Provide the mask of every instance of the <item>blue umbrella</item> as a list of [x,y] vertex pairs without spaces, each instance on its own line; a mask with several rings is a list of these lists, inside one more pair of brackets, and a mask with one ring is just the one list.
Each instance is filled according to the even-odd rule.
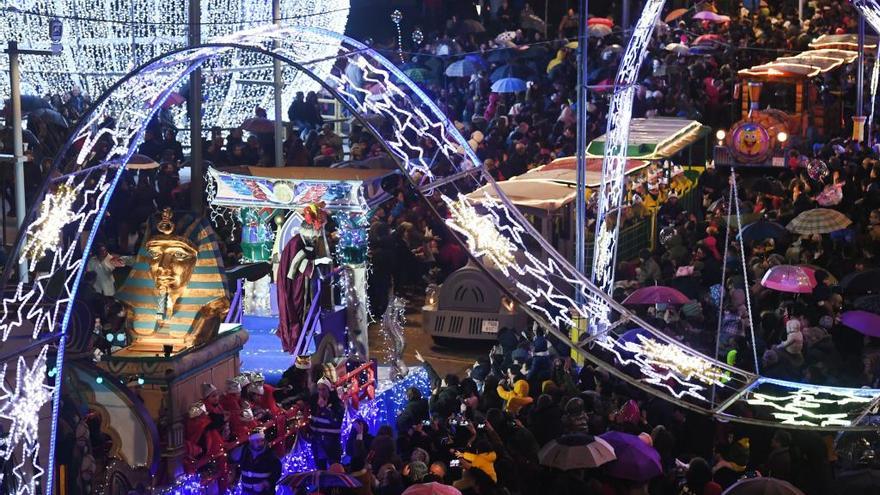
[[466,58],[461,60],[460,60],[453,63],[448,66],[445,71],[445,75],[451,77],[468,77],[478,72],[480,68],[477,64]]
[[486,61],[481,55],[477,54],[470,54],[465,56],[465,60],[467,60],[475,64],[483,69],[488,69],[489,67]]
[[490,82],[496,82],[501,79],[508,78],[516,78],[525,79],[533,75],[534,71],[523,65],[516,65],[508,64],[499,67],[492,72],[490,76]]
[[744,226],[740,234],[741,238],[745,241],[759,241],[770,238],[778,240],[788,237],[788,233],[785,227],[775,222],[764,220],[760,220]]
[[491,88],[492,92],[501,93],[518,93],[526,90],[526,83],[524,80],[516,78],[503,78],[494,83]]

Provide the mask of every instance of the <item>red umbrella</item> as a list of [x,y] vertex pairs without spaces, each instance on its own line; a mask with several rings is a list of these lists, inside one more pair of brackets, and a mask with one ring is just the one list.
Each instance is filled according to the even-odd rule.
[[274,121],[266,118],[258,117],[253,117],[245,120],[241,127],[244,130],[255,133],[274,133]]
[[431,482],[429,483],[423,483],[412,485],[403,492],[403,495],[461,495],[461,492],[455,487],[435,482]]
[[690,302],[689,298],[679,291],[671,287],[661,286],[650,286],[641,288],[635,291],[624,300],[622,304],[660,304],[681,305]]
[[713,12],[709,11],[701,11],[693,16],[693,19],[698,20],[702,20],[719,23],[728,22],[732,19],[729,16],[717,14]]
[[770,268],[765,274],[761,281],[761,285],[767,288],[782,292],[795,293],[811,293],[816,284],[815,279],[815,274],[811,269],[799,266],[789,265],[778,265]]
[[865,335],[873,337],[880,337],[880,315],[862,310],[854,310],[842,313],[841,318],[841,322],[845,325]]
[[596,17],[588,19],[588,26],[599,25],[605,25],[612,29],[615,23],[611,19],[605,18],[599,18]]
[[684,8],[680,8],[672,11],[665,17],[664,22],[669,23],[679,18],[688,13],[689,9]]
[[696,38],[692,44],[692,46],[696,45],[707,44],[719,44],[724,42],[724,38],[722,36],[715,34],[706,34],[700,36]]

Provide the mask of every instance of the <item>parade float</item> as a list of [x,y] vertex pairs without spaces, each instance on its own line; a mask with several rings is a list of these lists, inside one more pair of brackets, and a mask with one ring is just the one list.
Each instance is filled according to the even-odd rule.
[[842,128],[846,119],[839,94],[833,88],[844,86],[847,66],[857,61],[858,52],[853,49],[850,37],[820,37],[810,45],[815,48],[792,56],[784,56],[767,63],[740,70],[738,74],[739,98],[741,102],[741,120],[733,124],[729,130],[720,130],[715,134],[718,142],[715,148],[714,159],[716,166],[785,166],[786,152],[803,142],[828,137],[833,130]]

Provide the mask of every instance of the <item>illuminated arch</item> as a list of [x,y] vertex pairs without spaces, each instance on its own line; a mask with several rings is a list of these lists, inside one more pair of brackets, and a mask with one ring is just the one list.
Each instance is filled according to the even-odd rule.
[[[4,272],[6,292],[0,324],[0,339],[5,340],[13,332],[29,331],[37,348],[56,338],[59,344],[56,370],[62,370],[65,332],[72,311],[68,301],[74,298],[95,233],[124,167],[140,142],[148,122],[179,83],[208,60],[236,50],[246,50],[282,61],[316,79],[309,66],[321,61],[289,58],[291,43],[339,43],[338,62],[352,65],[321,82],[386,148],[414,187],[424,193],[439,191],[444,204],[430,206],[436,216],[448,211],[447,226],[500,287],[512,287],[510,294],[538,322],[590,362],[638,388],[691,410],[732,420],[768,425],[832,429],[867,428],[859,423],[869,409],[876,406],[880,390],[822,388],[770,380],[739,370],[678,344],[611,299],[574,269],[526,220],[497,187],[459,131],[430,98],[389,61],[365,45],[337,33],[311,28],[269,25],[213,39],[205,45],[177,50],[148,62],[118,82],[95,103],[56,160],[51,178],[42,186],[42,203],[70,200],[70,209],[41,212],[38,203],[29,215]],[[59,224],[66,224],[66,239],[86,238],[81,250],[69,243],[48,254],[43,261],[48,267],[32,286],[6,285],[22,252],[33,252],[34,244],[26,241],[38,233],[55,234]],[[608,338],[594,341],[592,352],[585,343],[572,342],[558,329],[572,326],[578,318],[603,322]],[[748,399],[777,414],[776,419],[748,419],[732,413],[732,407]],[[823,408],[844,411],[835,416],[810,417],[810,406],[818,402]],[[49,283],[58,281],[63,295],[55,302],[43,296]],[[0,418],[14,400],[8,394],[0,396]],[[631,322],[644,328],[636,334],[621,331],[623,322]],[[35,446],[25,441],[12,446],[36,455]],[[606,319],[611,309],[623,316],[614,325]],[[707,399],[705,392],[714,386],[719,402]],[[59,393],[54,389],[53,416],[57,418]],[[53,471],[54,441],[49,452],[49,473]],[[104,147],[109,152],[101,159],[95,159],[95,152]],[[100,126],[108,116],[114,118],[114,126]],[[43,486],[50,488],[54,482],[50,473]],[[420,144],[428,143],[433,150],[428,154]],[[387,125],[374,124],[378,114]],[[577,293],[586,302],[575,304]]]

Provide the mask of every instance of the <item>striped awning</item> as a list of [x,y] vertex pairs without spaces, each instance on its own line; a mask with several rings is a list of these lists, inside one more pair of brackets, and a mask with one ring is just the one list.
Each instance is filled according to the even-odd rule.
[[[709,133],[710,128],[697,121],[689,119],[666,117],[632,119],[630,129],[627,154],[627,158],[646,160],[661,160],[671,157]],[[587,146],[587,158],[602,158],[604,154],[604,148],[606,136],[602,135],[594,140]]]

